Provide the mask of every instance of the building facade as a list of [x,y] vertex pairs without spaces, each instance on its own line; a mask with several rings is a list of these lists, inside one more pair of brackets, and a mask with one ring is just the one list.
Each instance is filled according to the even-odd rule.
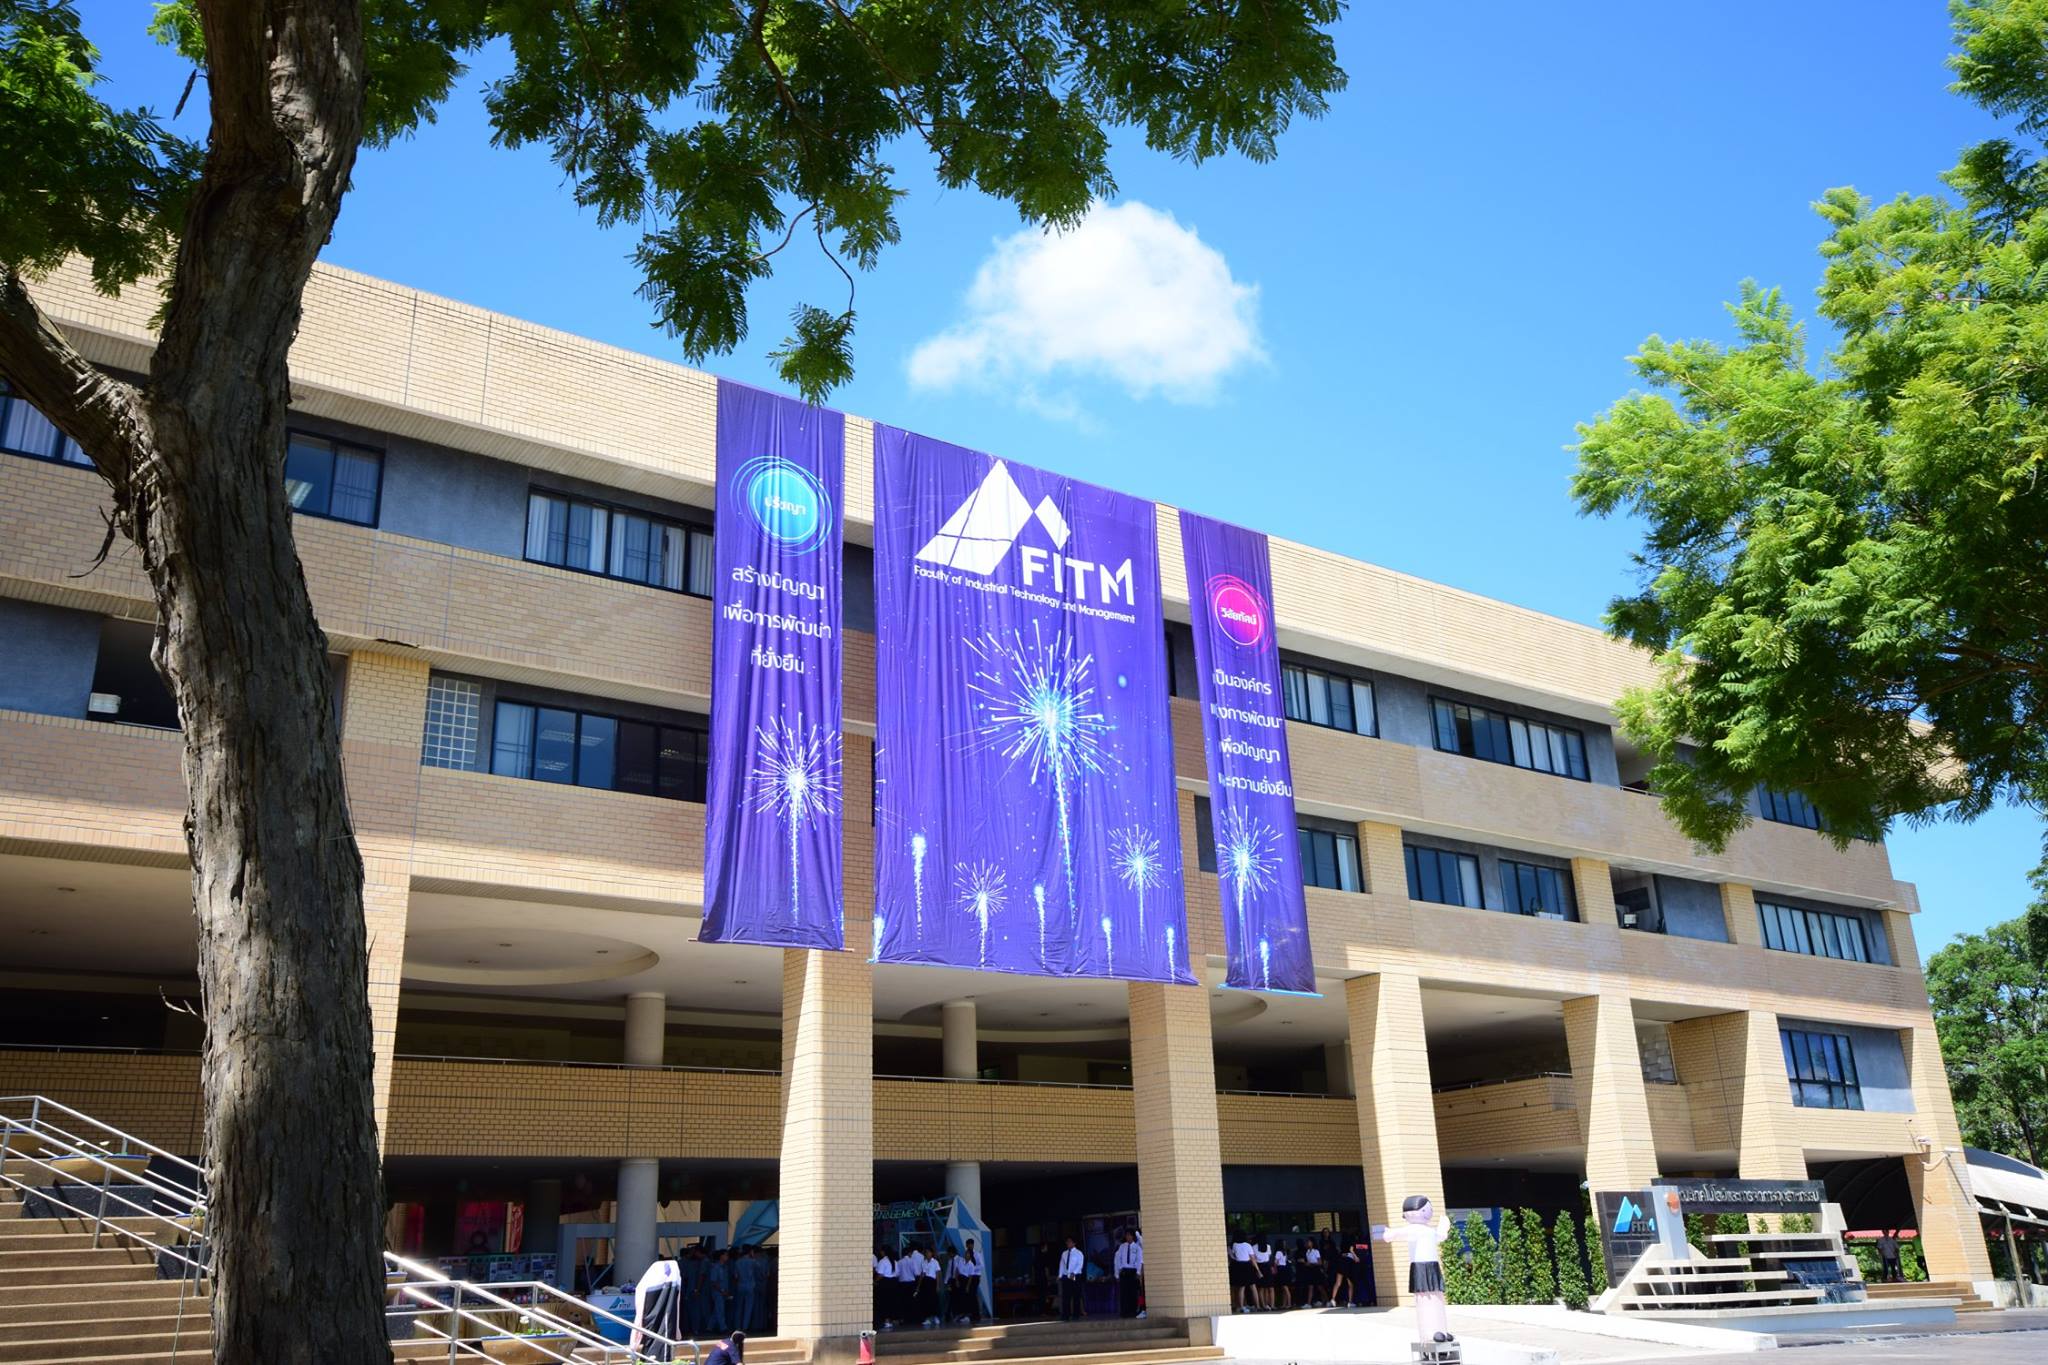
[[[875,1204],[960,1194],[992,1229],[995,1278],[1028,1285],[1035,1248],[1074,1231],[1140,1221],[1155,1315],[1227,1312],[1227,1227],[1281,1238],[1362,1227],[1420,1192],[1451,1208],[1578,1208],[1582,1189],[1639,1189],[1658,1173],[1823,1178],[1833,1191],[1904,1190],[1851,1223],[1917,1227],[1935,1278],[1990,1279],[1913,935],[1916,898],[1874,842],[1835,849],[1796,795],[1758,793],[1755,820],[1719,855],[1694,849],[1641,789],[1648,762],[1613,728],[1616,697],[1652,676],[1647,658],[1593,630],[1284,541],[1272,552],[1318,997],[1221,992],[1222,935],[1176,518],[1159,520],[1192,956],[1205,987],[1054,981],[867,963],[873,665],[869,424],[847,420],[846,953],[699,945],[716,390],[709,376],[346,272],[318,270],[293,358],[294,416],[286,465],[301,556],[334,659],[351,800],[366,867],[377,1092],[396,1245],[427,1255],[552,1246],[556,1223],[616,1216],[621,1271],[652,1255],[658,1221],[722,1222],[774,1200],[781,1334],[840,1340],[869,1325]],[[105,487],[37,412],[0,396],[0,961],[0,1093],[46,1093],[175,1150],[198,1154],[195,986],[176,717],[148,666],[148,585],[124,543],[98,565]],[[36,289],[82,351],[116,372],[146,365],[151,298],[103,299],[71,268]],[[1407,1294],[1382,1246],[1373,1279],[1385,1302]]]

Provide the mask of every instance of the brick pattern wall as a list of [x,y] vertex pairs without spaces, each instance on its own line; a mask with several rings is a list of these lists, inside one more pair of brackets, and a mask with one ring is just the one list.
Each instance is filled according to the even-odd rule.
[[[1444,1198],[1419,979],[1407,974],[1377,973],[1350,979],[1345,983],[1367,1209],[1377,1218],[1391,1219],[1410,1195],[1428,1195],[1441,1210]],[[1405,1263],[1391,1243],[1373,1243],[1374,1271],[1382,1302],[1411,1302]]]
[[1453,1164],[1556,1153],[1580,1146],[1582,1137],[1576,1098],[1571,1077],[1533,1077],[1514,1081],[1437,1093],[1433,1098],[1437,1141],[1442,1161]]
[[1586,1151],[1585,1170],[1590,1187],[1597,1191],[1641,1189],[1658,1173],[1659,1167],[1631,1001],[1626,996],[1600,995],[1566,1000],[1563,1008],[1576,1105]]
[[784,1024],[787,1084],[779,1173],[781,1267],[778,1328],[785,1335],[821,1339],[852,1337],[869,1326],[872,1314],[871,1251],[874,1139],[872,1107],[872,969],[863,952],[825,953],[792,950],[784,953]]
[[1129,988],[1137,1166],[1145,1227],[1146,1293],[1148,1308],[1168,1317],[1200,1317],[1230,1312],[1221,1151],[1208,994],[1203,989],[1134,982]]

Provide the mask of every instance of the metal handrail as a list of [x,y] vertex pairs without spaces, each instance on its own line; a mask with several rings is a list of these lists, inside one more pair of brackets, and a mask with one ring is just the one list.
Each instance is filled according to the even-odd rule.
[[1499,1085],[1512,1084],[1531,1080],[1572,1079],[1572,1072],[1536,1071],[1500,1078],[1494,1078],[1432,1086],[1433,1093],[1450,1093]]
[[[490,1329],[490,1336],[504,1335],[502,1329],[473,1310],[463,1310],[460,1303],[466,1295],[499,1311],[511,1311],[571,1339],[582,1351],[597,1350],[606,1361],[617,1357],[634,1365],[652,1359],[629,1342],[623,1346],[543,1309],[536,1303],[522,1304],[506,1297],[504,1292],[529,1293],[576,1305],[579,1310],[604,1318],[631,1331],[637,1330],[641,1339],[667,1347],[674,1361],[686,1359],[679,1352],[686,1349],[691,1363],[701,1358],[701,1344],[694,1339],[671,1339],[647,1329],[541,1281],[478,1283],[453,1279],[424,1264],[387,1252],[384,1262],[410,1278],[395,1287],[401,1296],[422,1306],[410,1313],[416,1327],[438,1336],[447,1336],[431,1324],[416,1321],[427,1314],[452,1313],[460,1321],[473,1321]],[[589,1360],[587,1355],[558,1356],[546,1345],[534,1343],[535,1348],[558,1360]],[[443,1303],[432,1291],[446,1289],[451,1301]],[[451,1360],[456,1356],[456,1341],[451,1337]],[[399,1316],[387,1309],[387,1316]]]
[[[195,1196],[204,1173],[200,1167],[189,1160],[60,1103],[40,1095],[0,1097],[0,1107],[27,1102],[32,1106],[31,1122],[48,1122],[39,1118],[42,1108],[54,1109],[91,1125],[108,1135],[120,1139],[129,1151],[141,1150],[165,1159],[192,1172],[196,1178],[194,1190]],[[51,1125],[47,1125],[54,1131],[74,1142],[83,1144],[89,1141]]]

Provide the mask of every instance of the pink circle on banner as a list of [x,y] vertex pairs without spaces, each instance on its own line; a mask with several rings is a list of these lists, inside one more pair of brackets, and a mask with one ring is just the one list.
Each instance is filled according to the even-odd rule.
[[1269,612],[1263,598],[1251,585],[1232,575],[1217,575],[1209,580],[1207,586],[1211,614],[1219,629],[1236,644],[1243,647],[1255,646],[1265,637]]

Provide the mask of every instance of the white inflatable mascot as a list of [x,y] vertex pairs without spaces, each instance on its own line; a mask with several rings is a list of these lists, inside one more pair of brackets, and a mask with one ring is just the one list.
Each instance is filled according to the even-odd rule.
[[1403,1201],[1403,1224],[1394,1226],[1373,1225],[1374,1239],[1389,1242],[1406,1241],[1409,1259],[1409,1289],[1415,1296],[1418,1339],[1426,1342],[1445,1343],[1455,1340],[1447,1325],[1445,1286],[1441,1265],[1441,1244],[1453,1233],[1449,1219],[1438,1214],[1428,1196],[1412,1196]]

